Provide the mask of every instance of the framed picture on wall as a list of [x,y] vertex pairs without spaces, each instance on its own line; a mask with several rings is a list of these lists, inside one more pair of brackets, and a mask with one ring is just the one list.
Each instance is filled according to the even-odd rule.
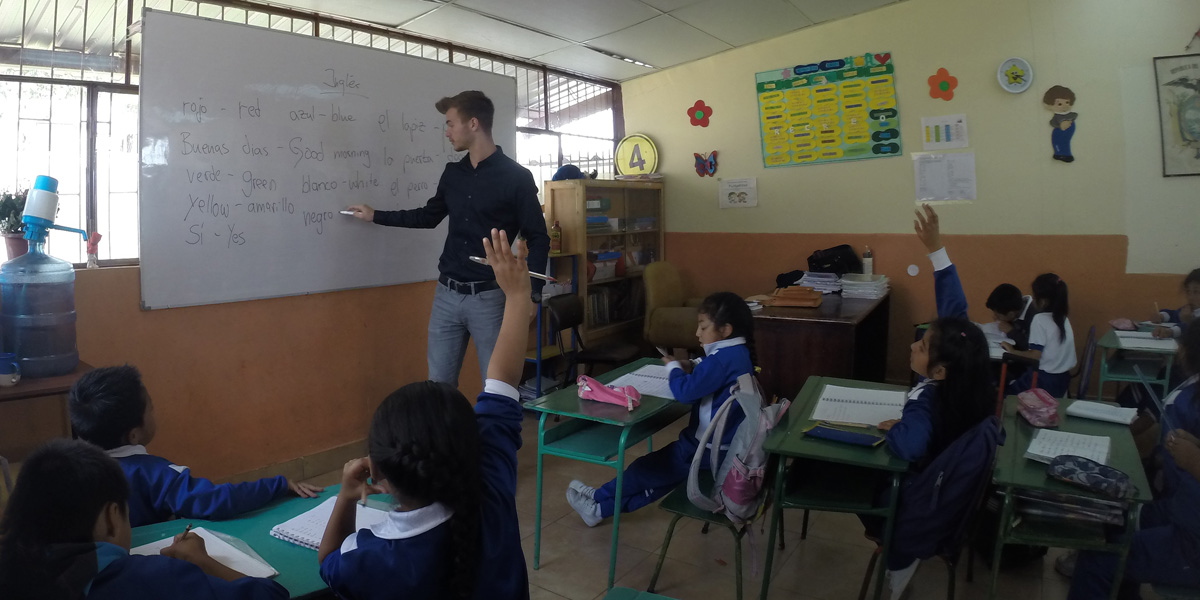
[[1160,118],[1164,177],[1200,175],[1200,54],[1158,57],[1153,59]]

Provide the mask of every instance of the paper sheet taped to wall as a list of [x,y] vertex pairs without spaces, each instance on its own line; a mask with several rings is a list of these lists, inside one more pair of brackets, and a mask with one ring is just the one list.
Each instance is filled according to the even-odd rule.
[[917,203],[969,201],[976,201],[975,154],[971,152],[942,154],[914,153],[913,155]]

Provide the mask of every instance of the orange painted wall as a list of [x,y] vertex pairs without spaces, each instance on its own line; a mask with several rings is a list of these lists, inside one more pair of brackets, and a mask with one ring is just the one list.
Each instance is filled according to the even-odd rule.
[[[426,340],[434,283],[426,283],[197,307],[141,311],[138,267],[77,270],[78,345],[82,359],[96,366],[130,363],[139,367],[154,401],[159,429],[150,451],[191,467],[200,476],[222,477],[289,460],[364,438],[370,417],[380,401],[398,386],[427,377]],[[62,413],[53,406],[28,405],[7,411],[6,423],[28,422],[27,437],[39,429],[54,433]],[[472,399],[481,388],[473,347],[464,361],[461,388]]]
[[[1095,325],[1100,336],[1108,329],[1107,321],[1124,315],[1138,320],[1151,317],[1154,301],[1171,308],[1184,303],[1179,289],[1181,275],[1131,275],[1125,273],[1127,237],[1115,235],[1073,235],[1051,236],[1009,235],[945,235],[943,239],[963,281],[974,321],[992,321],[984,302],[995,284],[1011,282],[1028,294],[1031,281],[1042,272],[1055,271],[1069,285],[1071,316],[1078,351],[1082,353],[1089,325]],[[679,268],[691,296],[726,290],[745,295],[769,292],[778,273],[807,268],[807,257],[815,250],[848,242],[859,252],[868,245],[874,250],[874,272],[889,275],[892,287],[887,378],[892,381],[908,382],[908,349],[914,324],[935,318],[932,270],[923,247],[913,234],[779,234],[670,232],[666,233],[667,259]],[[912,263],[921,268],[917,277],[907,276],[906,269]]]

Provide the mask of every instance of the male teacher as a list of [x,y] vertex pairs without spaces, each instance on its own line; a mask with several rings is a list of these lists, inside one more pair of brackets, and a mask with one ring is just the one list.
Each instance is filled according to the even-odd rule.
[[[482,241],[494,227],[506,231],[511,241],[523,235],[529,248],[528,264],[531,271],[544,273],[550,242],[532,174],[508,156],[494,143],[491,132],[494,112],[493,102],[480,91],[465,91],[436,102],[437,111],[445,115],[445,134],[455,151],[469,151],[460,161],[447,163],[434,195],[422,208],[384,212],[363,204],[349,207],[357,218],[386,226],[430,229],[449,216],[448,234],[439,261],[439,281],[432,306],[427,353],[429,379],[457,386],[469,337],[475,340],[481,375],[484,379],[503,318],[505,299],[490,267],[470,261],[469,256],[484,256]],[[543,281],[534,278],[531,301],[538,304]]]

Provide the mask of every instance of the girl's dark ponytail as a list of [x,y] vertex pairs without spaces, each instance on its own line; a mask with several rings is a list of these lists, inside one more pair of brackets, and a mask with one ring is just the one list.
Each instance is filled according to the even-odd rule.
[[447,561],[444,584],[445,597],[463,600],[471,598],[476,587],[481,553],[480,544],[482,489],[482,475],[479,460],[480,442],[475,413],[467,400],[458,390],[444,383],[425,381],[404,386],[386,398],[376,411],[370,427],[368,445],[372,464],[388,481],[399,502],[420,506],[438,502],[453,510],[453,515],[448,522]]
[[942,365],[947,376],[938,385],[934,411],[939,416],[934,434],[934,448],[939,452],[964,433],[994,412],[997,394],[991,383],[991,369],[987,339],[977,325],[964,318],[947,317],[934,321],[926,334],[929,344],[929,369]]
[[1053,273],[1045,273],[1034,279],[1032,286],[1032,290],[1035,300],[1046,300],[1046,311],[1051,313],[1054,321],[1060,330],[1060,340],[1065,340],[1066,334],[1065,323],[1069,312],[1068,293],[1067,285],[1060,277]]

